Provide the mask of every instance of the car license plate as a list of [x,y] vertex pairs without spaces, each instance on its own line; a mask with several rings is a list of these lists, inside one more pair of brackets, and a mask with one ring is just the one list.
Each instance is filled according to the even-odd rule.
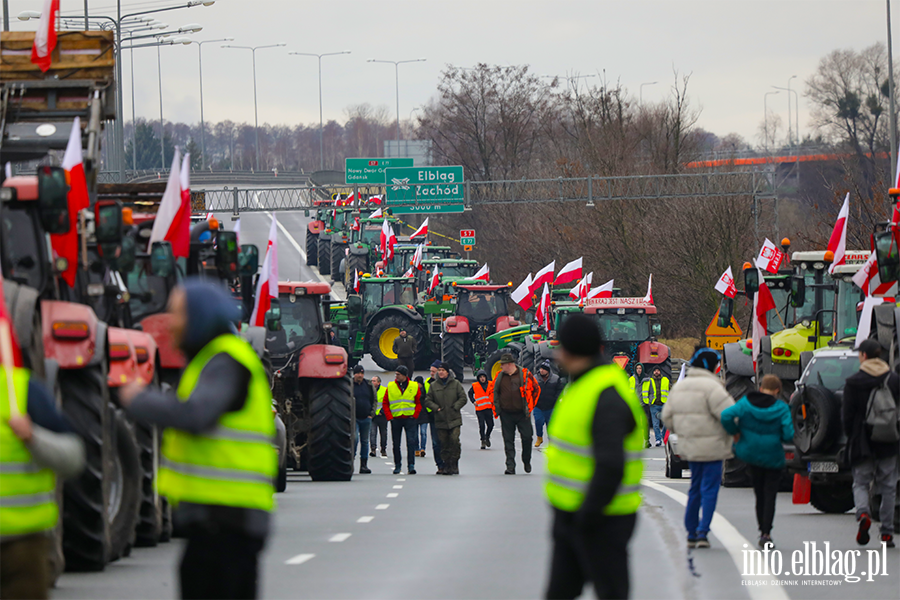
[[838,464],[835,462],[819,461],[809,462],[809,472],[830,473],[835,473],[839,471]]

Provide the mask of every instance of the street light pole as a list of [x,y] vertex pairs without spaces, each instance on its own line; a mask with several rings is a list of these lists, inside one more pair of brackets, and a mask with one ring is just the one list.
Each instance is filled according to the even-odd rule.
[[778,95],[779,91],[773,92],[766,92],[764,95],[764,147],[767,153],[768,151],[768,122],[767,99],[767,95]]
[[161,68],[161,57],[160,46],[157,44],[158,64],[159,92],[160,124],[161,126],[160,134],[161,150],[161,169],[165,170],[164,140],[164,130],[163,107],[162,85]]
[[203,89],[202,66],[202,45],[206,43],[216,43],[226,41],[233,41],[233,38],[222,38],[222,39],[199,41],[193,41],[198,47],[199,73],[200,105],[200,113],[201,125],[200,129],[201,143],[201,169],[205,169],[205,127],[203,103]]
[[299,52],[290,52],[291,55],[308,56],[316,57],[318,61],[319,109],[320,109],[320,127],[319,131],[320,143],[320,170],[324,170],[323,132],[323,112],[322,89],[322,78],[321,61],[322,57],[335,55],[350,54],[350,51],[339,51],[341,52],[324,53],[320,54]]
[[404,63],[423,62],[427,59],[421,58],[419,59],[414,59],[397,61],[370,59],[366,62],[372,62],[394,64],[395,68],[395,93],[396,103],[397,125],[396,129],[397,143],[397,153],[399,157],[400,125],[399,96],[399,65]]
[[257,89],[256,74],[255,52],[259,49],[278,47],[286,46],[285,42],[276,44],[259,46],[252,47],[248,46],[225,45],[221,48],[245,49],[250,50],[252,55],[253,90],[254,100],[255,128],[256,152],[256,170],[260,171],[260,149],[259,138],[258,115]]
[[890,0],[886,0],[887,20],[887,34],[888,56],[889,78],[889,99],[890,121],[891,164],[892,184],[896,184],[898,174],[896,170],[898,146],[897,139],[897,121],[895,108],[894,89],[891,23]]
[[641,83],[639,87],[639,106],[642,106],[642,90],[645,85],[654,85],[658,83],[659,82],[655,81],[653,82],[649,82]]

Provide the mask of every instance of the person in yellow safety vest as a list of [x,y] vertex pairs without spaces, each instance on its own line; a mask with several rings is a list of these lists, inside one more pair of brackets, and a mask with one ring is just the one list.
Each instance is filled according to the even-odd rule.
[[644,411],[646,420],[648,426],[644,431],[644,447],[649,449],[649,432],[652,425],[652,420],[648,404],[643,402],[643,390],[644,372],[643,365],[639,362],[634,365],[634,373],[629,379],[629,384],[641,400],[642,407]]
[[549,428],[550,443],[546,451],[547,469],[545,492],[554,514],[552,560],[546,599],[575,598],[581,595],[585,583],[591,582],[598,598],[627,598],[629,594],[628,544],[633,533],[641,500],[639,489],[643,468],[642,461],[644,417],[640,404],[623,370],[602,357],[603,340],[595,320],[580,313],[566,318],[559,331],[557,359],[563,370],[570,374],[571,380],[556,404]]
[[58,412],[52,393],[32,377],[27,368],[0,368],[0,492],[0,598],[47,598],[55,574],[51,572],[51,540],[49,534],[59,521],[59,508],[56,501],[57,477],[64,479],[75,477],[83,469],[85,453],[82,439],[71,430],[65,417]]
[[481,450],[491,447],[490,436],[494,427],[493,402],[493,389],[485,371],[479,370],[476,374],[476,380],[472,385],[468,393],[470,401],[475,405],[475,409],[479,424],[479,430],[481,442]]
[[421,410],[423,393],[420,385],[409,379],[409,370],[402,365],[396,368],[395,380],[388,385],[386,394],[382,406],[387,418],[391,423],[391,429],[393,452],[395,467],[393,474],[400,474],[402,464],[401,441],[405,432],[407,447],[408,474],[412,475],[416,474],[415,465],[415,452],[417,448],[416,431],[416,422]]
[[277,474],[277,454],[273,444],[275,434],[270,383],[264,366],[252,346],[234,333],[234,324],[241,316],[224,286],[190,279],[170,295],[171,336],[189,359],[174,394],[130,384],[120,389],[120,399],[132,418],[166,428],[162,437],[158,490],[174,507],[173,521],[185,532],[187,542],[179,569],[181,595],[185,598],[255,598],[257,594],[258,556],[268,535],[274,503],[274,480]]
[[387,388],[382,385],[381,377],[375,376],[370,380],[377,393],[377,399],[370,436],[370,448],[369,456],[375,458],[379,431],[381,439],[381,456],[386,458],[387,432],[387,419],[383,411],[383,403],[387,393]]
[[643,390],[642,397],[643,404],[648,405],[652,421],[656,447],[661,446],[663,438],[665,434],[665,427],[660,418],[663,407],[667,401],[670,387],[670,382],[669,378],[662,375],[661,369],[658,366],[653,369],[651,378],[645,379],[642,385]]

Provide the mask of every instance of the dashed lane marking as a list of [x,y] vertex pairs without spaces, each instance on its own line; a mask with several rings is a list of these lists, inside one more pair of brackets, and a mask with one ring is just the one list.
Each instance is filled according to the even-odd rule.
[[299,554],[285,561],[285,565],[299,565],[304,563],[310,560],[315,557],[315,554]]
[[407,480],[404,478],[398,478],[397,481],[400,482],[404,482]]
[[351,537],[352,533],[339,533],[332,536],[329,540],[329,542],[342,542],[346,540]]
[[395,485],[391,487],[394,489],[403,489],[403,485]]
[[385,510],[391,505],[389,504],[379,504],[375,507],[376,509],[377,510]]
[[371,522],[374,518],[374,516],[362,516],[364,517],[360,517],[357,521],[357,523],[367,523]]
[[389,493],[385,496],[388,498],[396,498],[400,495],[397,493]]

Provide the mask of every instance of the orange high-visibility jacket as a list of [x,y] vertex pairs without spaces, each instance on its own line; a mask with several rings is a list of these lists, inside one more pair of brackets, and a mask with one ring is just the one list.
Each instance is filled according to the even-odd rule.
[[[526,402],[527,411],[530,415],[537,403],[541,393],[541,389],[532,373],[523,367],[519,367],[522,379],[522,383],[520,387],[520,393]],[[491,383],[489,389],[493,401],[495,394],[495,387],[499,379],[505,374],[501,371]],[[495,403],[493,407],[495,417],[499,417]]]
[[487,389],[483,388],[480,383],[477,381],[472,384],[473,395],[475,400],[475,407],[476,411],[493,409],[493,389],[491,381],[487,383]]

